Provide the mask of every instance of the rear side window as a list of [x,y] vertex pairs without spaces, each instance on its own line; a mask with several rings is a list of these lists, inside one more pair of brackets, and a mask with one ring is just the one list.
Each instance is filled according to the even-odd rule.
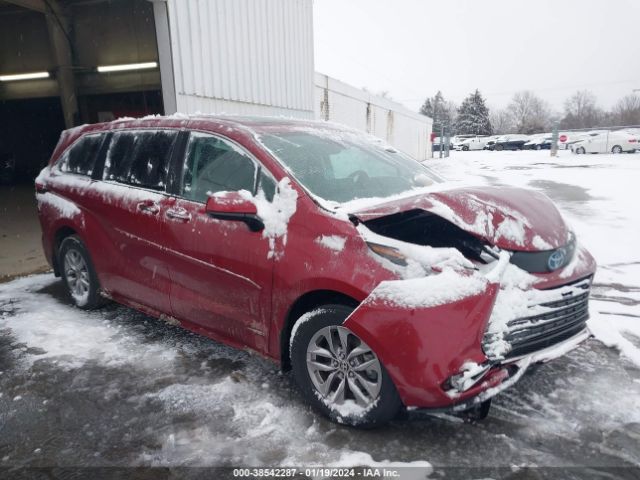
[[205,203],[209,193],[224,191],[233,191],[246,190],[253,193],[255,187],[257,168],[253,160],[232,143],[211,135],[194,132],[190,136],[184,165],[181,191],[182,197],[195,201]]
[[156,131],[154,132],[143,132],[138,134],[130,171],[129,180],[131,184],[153,189],[161,190],[165,188],[171,154],[173,146],[177,137],[177,131]]
[[113,136],[106,156],[103,174],[103,180],[111,180],[157,190],[161,190],[165,188],[171,153],[178,134],[178,131],[159,130],[157,131],[117,132]]
[[61,171],[77,174],[91,176],[98,156],[103,139],[103,134],[86,135],[81,138],[64,154],[59,163],[59,167]]
[[103,173],[103,180],[110,180],[122,182],[126,182],[128,177],[129,169],[130,165],[129,161],[135,145],[136,137],[134,132],[118,132],[113,135],[106,155]]

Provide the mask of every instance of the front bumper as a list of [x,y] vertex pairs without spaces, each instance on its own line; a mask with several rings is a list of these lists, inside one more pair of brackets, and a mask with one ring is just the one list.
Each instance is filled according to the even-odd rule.
[[455,402],[445,410],[460,411],[466,410],[495,396],[515,384],[524,374],[530,366],[549,362],[566,354],[577,347],[592,336],[591,332],[586,328],[579,333],[564,341],[542,350],[526,355],[493,364],[486,375],[475,384],[463,392],[450,391],[446,392]]
[[[487,282],[483,291],[440,305],[412,308],[390,304],[372,294],[345,320],[344,325],[355,333],[375,351],[392,379],[405,406],[418,408],[441,409],[463,409],[488,399],[515,383],[530,365],[548,361],[567,352],[588,338],[589,334],[584,325],[585,317],[580,329],[567,330],[567,335],[557,338],[554,344],[537,343],[535,350],[514,351],[514,356],[499,350],[487,351],[486,335],[495,319],[496,303],[513,301],[500,296],[499,278]],[[561,299],[571,288],[570,284],[579,284],[595,272],[595,261],[585,250],[581,249],[575,263],[555,272],[540,275],[535,291],[546,301],[555,302],[554,294]],[[466,382],[463,389],[453,388],[449,380],[464,371],[467,364],[483,370],[476,381]],[[532,330],[538,331],[550,319],[536,307],[530,311],[535,317]],[[523,306],[513,320],[533,318],[522,314]],[[522,331],[522,323],[516,321],[516,332]],[[531,308],[524,304],[524,310]]]

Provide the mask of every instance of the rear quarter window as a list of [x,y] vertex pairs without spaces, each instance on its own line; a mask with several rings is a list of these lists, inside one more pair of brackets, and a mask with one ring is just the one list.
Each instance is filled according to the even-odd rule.
[[85,135],[74,143],[71,147],[61,158],[58,163],[59,169],[64,172],[90,176],[92,175],[99,151],[104,138],[102,134]]

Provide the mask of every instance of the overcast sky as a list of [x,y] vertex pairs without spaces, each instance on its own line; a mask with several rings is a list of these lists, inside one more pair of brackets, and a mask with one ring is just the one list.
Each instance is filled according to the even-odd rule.
[[315,69],[357,87],[365,87],[375,92],[389,91],[391,98],[417,110],[425,98],[441,90],[446,98],[458,103],[476,87],[484,94],[490,107],[504,107],[516,90],[530,89],[548,101],[554,109],[561,111],[564,99],[578,89],[588,89],[596,94],[602,107],[609,108],[621,97],[640,87],[640,0],[439,0],[314,0]]

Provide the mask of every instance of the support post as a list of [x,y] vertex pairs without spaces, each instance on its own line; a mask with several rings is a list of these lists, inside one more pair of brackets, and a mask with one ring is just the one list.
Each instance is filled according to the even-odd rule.
[[53,52],[56,69],[55,74],[59,89],[59,94],[63,112],[65,127],[70,128],[74,126],[78,123],[78,103],[76,95],[74,74],[73,69],[73,59],[69,35],[69,21],[63,14],[57,3],[53,0],[49,0],[46,4],[45,15],[49,37]]

